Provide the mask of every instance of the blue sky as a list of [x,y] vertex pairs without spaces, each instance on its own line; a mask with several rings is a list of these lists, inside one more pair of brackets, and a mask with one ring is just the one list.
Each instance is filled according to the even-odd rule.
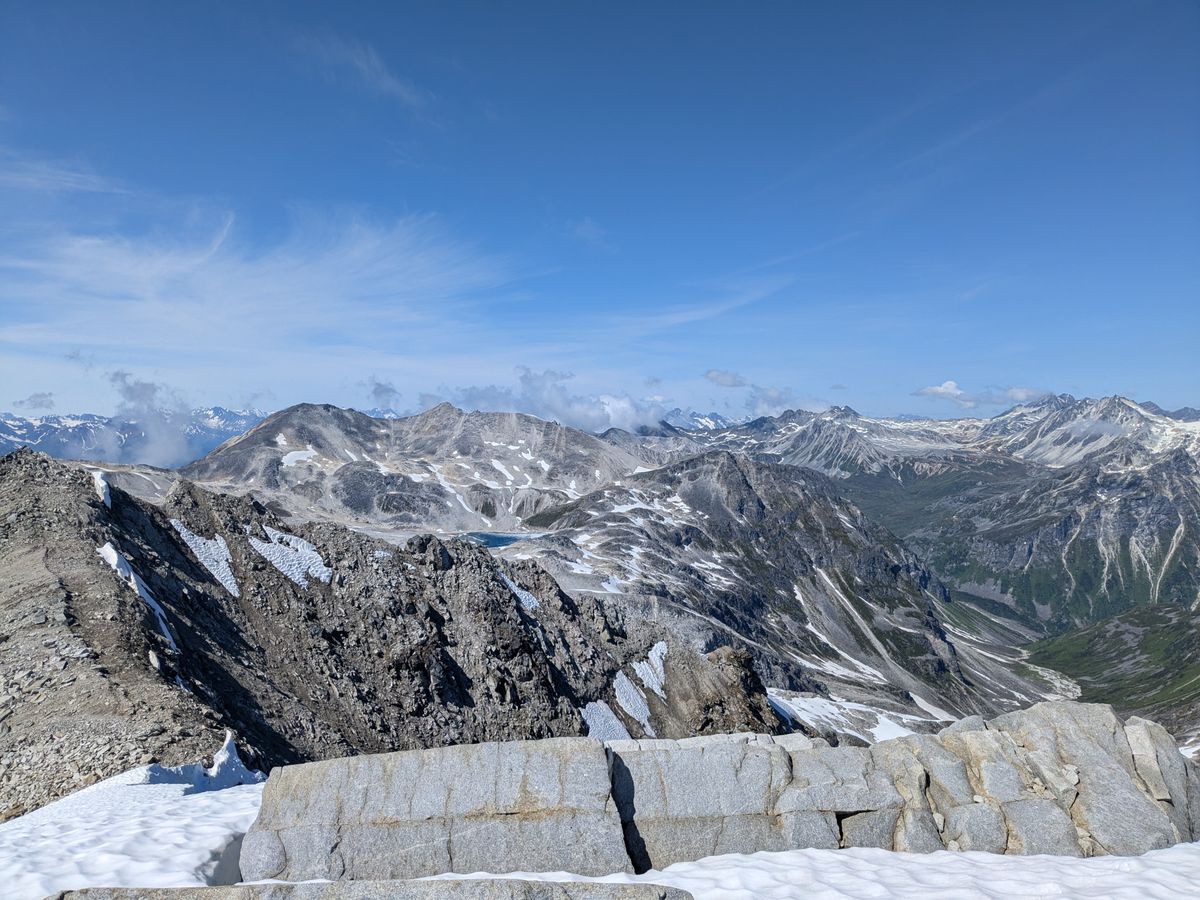
[[161,401],[275,408],[303,400],[415,409],[437,396],[468,405],[517,407],[589,427],[634,424],[674,405],[741,414],[843,402],[870,414],[991,414],[1029,392],[1122,393],[1170,407],[1200,403],[1195,352],[1200,323],[1200,7],[1192,1],[1089,3],[307,4],[0,4],[0,408],[55,412],[117,409],[137,383]]

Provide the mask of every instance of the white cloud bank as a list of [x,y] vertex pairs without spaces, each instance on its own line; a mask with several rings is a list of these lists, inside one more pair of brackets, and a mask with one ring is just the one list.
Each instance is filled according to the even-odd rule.
[[914,391],[913,395],[951,402],[962,409],[973,409],[979,406],[995,406],[1025,403],[1047,395],[1050,391],[1021,387],[990,388],[974,393],[966,391],[953,380],[946,380],[940,384],[924,387]]
[[448,388],[421,396],[420,405],[426,408],[444,400],[467,409],[490,411],[519,411],[588,431],[600,433],[612,427],[632,430],[643,425],[656,424],[667,412],[660,398],[635,398],[626,393],[604,393],[590,394],[573,392],[569,386],[573,374],[549,370],[537,372],[525,367],[517,367],[517,387],[497,385],[472,386],[454,389]]

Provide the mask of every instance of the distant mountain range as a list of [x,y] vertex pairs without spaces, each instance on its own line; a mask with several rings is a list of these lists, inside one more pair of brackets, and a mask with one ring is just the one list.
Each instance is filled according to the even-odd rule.
[[23,417],[0,412],[0,454],[25,446],[58,458],[129,463],[145,463],[169,467],[182,465],[205,454],[229,438],[241,434],[264,418],[266,413],[255,410],[229,410],[218,406],[187,411],[163,409],[128,415],[102,416],[90,414]]
[[820,413],[798,412],[687,438],[698,447],[725,447],[760,458],[816,469],[841,481],[841,492],[913,545],[956,590],[1011,606],[1032,622],[1053,627],[1086,624],[1143,602],[1195,603],[1200,594],[1200,468],[1200,424],[1182,411],[1170,414],[1124,398],[1082,399],[1057,394],[1012,409],[990,420],[871,420],[843,407]]

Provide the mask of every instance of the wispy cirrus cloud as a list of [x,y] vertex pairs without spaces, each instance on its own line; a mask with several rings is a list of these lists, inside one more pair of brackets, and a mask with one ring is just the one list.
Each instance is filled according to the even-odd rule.
[[618,329],[632,335],[646,335],[715,318],[774,296],[792,284],[794,280],[790,275],[767,276],[743,278],[717,284],[714,289],[719,295],[716,300],[678,305],[663,306],[652,312],[623,317],[616,322]]
[[295,38],[295,46],[302,53],[319,64],[327,76],[334,80],[347,81],[381,96],[393,99],[413,109],[419,109],[427,105],[431,99],[431,94],[411,81],[393,72],[375,48],[370,43],[329,35],[322,36],[302,35]]
[[43,159],[17,152],[10,148],[0,146],[0,189],[47,193],[102,193],[119,194],[128,193],[127,189],[112,180],[97,174],[85,166],[62,161]]
[[0,295],[11,300],[13,315],[0,316],[0,351],[57,360],[84,347],[91,358],[123,361],[124,367],[185,364],[190,359],[222,373],[241,371],[244,383],[264,383],[263,371],[312,373],[341,355],[365,367],[377,363],[370,358],[432,357],[453,341],[471,343],[475,309],[482,296],[500,294],[515,276],[508,259],[484,253],[453,236],[435,216],[412,216],[380,223],[354,215],[299,216],[287,236],[270,246],[243,239],[231,214],[203,228],[181,228],[182,236],[165,238],[161,232],[132,236],[108,232],[37,232],[0,250]]

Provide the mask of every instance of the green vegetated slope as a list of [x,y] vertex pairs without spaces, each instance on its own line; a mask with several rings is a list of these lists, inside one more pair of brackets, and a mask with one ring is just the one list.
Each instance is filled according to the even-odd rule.
[[1081,701],[1110,703],[1124,711],[1139,711],[1161,719],[1167,724],[1181,722],[1200,707],[1200,613],[1177,605],[1159,604],[1136,608],[1095,624],[1031,644],[1030,662],[1062,672],[1077,681],[1082,689]]

